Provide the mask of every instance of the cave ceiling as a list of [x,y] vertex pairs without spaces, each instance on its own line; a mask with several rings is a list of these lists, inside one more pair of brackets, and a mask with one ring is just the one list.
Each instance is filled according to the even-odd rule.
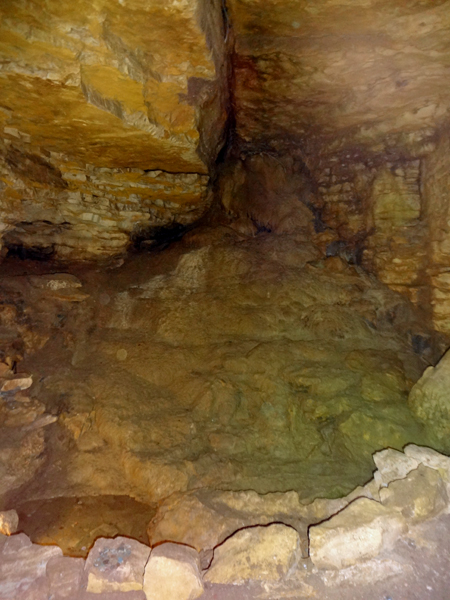
[[242,152],[296,152],[310,166],[325,159],[350,161],[360,155],[414,159],[430,154],[449,120],[450,94],[450,2],[446,0],[226,0],[173,0],[162,3],[154,0],[99,0],[92,2],[5,0],[0,5],[0,231],[4,243],[33,245],[48,249],[62,258],[106,256],[122,251],[132,239],[156,228],[192,224],[208,209],[212,200],[208,185],[216,161],[227,142]]
[[234,55],[236,126],[238,136],[248,144],[284,145],[294,142],[315,153],[334,153],[343,148],[360,147],[376,152],[395,149],[413,156],[427,151],[436,131],[448,121],[450,92],[448,84],[450,61],[450,3],[446,1],[328,0],[319,1],[267,0],[229,0],[230,18],[233,24],[236,38]]

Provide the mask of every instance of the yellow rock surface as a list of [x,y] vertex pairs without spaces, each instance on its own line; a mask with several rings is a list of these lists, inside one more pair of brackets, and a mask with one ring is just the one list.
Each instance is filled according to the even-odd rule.
[[[213,17],[220,8],[214,4],[208,10],[214,15],[207,20],[202,16],[202,3],[196,0],[174,1],[168,3],[110,0],[74,4],[52,0],[42,0],[31,6],[25,2],[4,2],[0,8],[0,179],[2,198],[0,205],[0,231],[12,231],[18,222],[46,222],[58,228],[31,241],[19,231],[14,231],[15,240],[4,243],[52,247],[58,256],[82,258],[116,253],[124,248],[135,228],[191,223],[208,207],[206,192],[208,165],[215,157],[220,146],[225,113],[222,98],[218,94],[221,42],[210,45],[222,37],[221,20]],[[95,172],[100,172],[102,181],[96,180]]]

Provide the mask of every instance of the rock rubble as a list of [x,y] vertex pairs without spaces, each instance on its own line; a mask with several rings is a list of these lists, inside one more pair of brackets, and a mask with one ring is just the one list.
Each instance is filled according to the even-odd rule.
[[[344,507],[336,510],[336,501],[323,501],[332,513],[328,519],[309,527],[309,557],[302,551],[299,534],[293,527],[280,523],[240,528],[213,549],[212,560],[201,569],[200,556],[194,548],[178,543],[165,542],[151,548],[132,539],[121,537],[113,539],[99,538],[91,549],[86,560],[64,557],[58,547],[33,545],[28,537],[21,533],[0,536],[0,598],[4,600],[53,598],[59,600],[87,600],[91,598],[110,600],[133,598],[137,600],[211,598],[215,588],[219,594],[223,586],[230,585],[242,590],[242,597],[281,597],[288,589],[301,590],[305,597],[313,596],[322,584],[339,590],[351,586],[360,590],[388,579],[393,582],[406,576],[413,577],[415,562],[403,562],[398,549],[403,540],[415,547],[425,543],[427,529],[450,515],[450,458],[430,449],[409,444],[403,453],[387,449],[374,456],[378,469],[372,484],[365,490],[359,490],[356,499],[351,494],[342,500]],[[1,522],[12,522],[14,513],[0,513]],[[250,590],[269,591],[269,595],[251,596]],[[450,550],[448,546],[442,550],[447,558]],[[375,497],[367,497],[369,488]]]

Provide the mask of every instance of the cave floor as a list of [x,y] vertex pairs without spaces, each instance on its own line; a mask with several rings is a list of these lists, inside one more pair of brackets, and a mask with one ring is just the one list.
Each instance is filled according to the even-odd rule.
[[[33,375],[33,387],[15,398],[2,397],[2,446],[0,454],[3,507],[19,510],[22,529],[38,542],[59,544],[67,554],[84,556],[96,537],[123,534],[145,541],[145,530],[159,503],[174,494],[202,488],[233,491],[254,490],[260,494],[295,490],[305,504],[317,497],[339,497],[370,480],[373,470],[372,453],[385,447],[402,448],[407,442],[428,445],[429,433],[414,418],[407,405],[408,390],[433,358],[433,339],[424,322],[407,301],[356,267],[337,257],[327,258],[304,237],[263,234],[249,240],[221,228],[194,232],[167,250],[136,254],[98,266],[82,264],[62,265],[7,259],[0,268],[2,355],[18,362],[17,371]],[[44,428],[34,427],[31,407],[52,417]]]

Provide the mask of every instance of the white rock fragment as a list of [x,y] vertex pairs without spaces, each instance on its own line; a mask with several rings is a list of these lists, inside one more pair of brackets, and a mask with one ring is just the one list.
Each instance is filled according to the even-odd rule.
[[438,470],[447,481],[450,481],[450,457],[444,455],[428,447],[421,447],[414,444],[409,444],[404,448],[404,452],[407,457],[431,468]]
[[300,537],[296,530],[291,527],[281,524],[272,524],[273,525],[251,527],[239,531],[229,538],[221,545],[215,549],[212,563],[204,578],[207,581],[219,584],[239,584],[249,581],[275,581],[283,578],[295,567],[301,557],[300,546]]
[[136,590],[142,590],[144,571],[150,552],[149,547],[135,540],[123,537],[118,537],[113,539],[103,538],[98,539],[91,550],[86,561],[85,570],[87,581],[87,592],[100,594],[107,592],[128,592]]
[[194,600],[203,594],[203,586],[200,574],[198,553],[192,548],[178,544],[170,543],[164,543],[152,550],[144,575],[144,590],[147,600]]
[[448,497],[444,483],[438,471],[420,464],[418,468],[410,472],[405,479],[394,481],[387,487],[380,490],[380,499],[383,505],[391,510],[395,510],[400,513],[409,521],[419,521],[432,518],[443,512],[448,507]]
[[26,431],[31,431],[45,427],[57,421],[58,417],[54,415],[44,414],[38,418],[30,424],[25,427]]
[[406,456],[405,454],[399,451],[389,448],[376,453],[373,455],[373,459],[378,470],[374,474],[374,479],[379,487],[385,487],[391,483],[392,481],[405,478],[409,472],[417,468],[419,461],[411,457]]
[[328,570],[319,572],[319,575],[327,587],[333,587],[344,584],[349,586],[356,587],[374,584],[394,576],[405,575],[405,571],[412,572],[412,566],[392,560],[371,559],[363,563],[339,570]]
[[49,275],[31,276],[30,275],[29,280],[32,286],[41,289],[46,289],[54,291],[65,289],[73,289],[82,287],[82,285],[78,278],[70,274],[64,273],[57,273]]
[[18,528],[19,520],[18,513],[14,510],[4,511],[0,512],[0,533],[8,536],[16,532]]
[[310,527],[309,531],[310,545],[310,557],[316,567],[322,569],[342,569],[376,557],[383,549],[391,546],[397,538],[406,528],[405,520],[400,513],[392,512],[381,504],[373,500],[361,498],[356,500],[339,513],[322,523]]

